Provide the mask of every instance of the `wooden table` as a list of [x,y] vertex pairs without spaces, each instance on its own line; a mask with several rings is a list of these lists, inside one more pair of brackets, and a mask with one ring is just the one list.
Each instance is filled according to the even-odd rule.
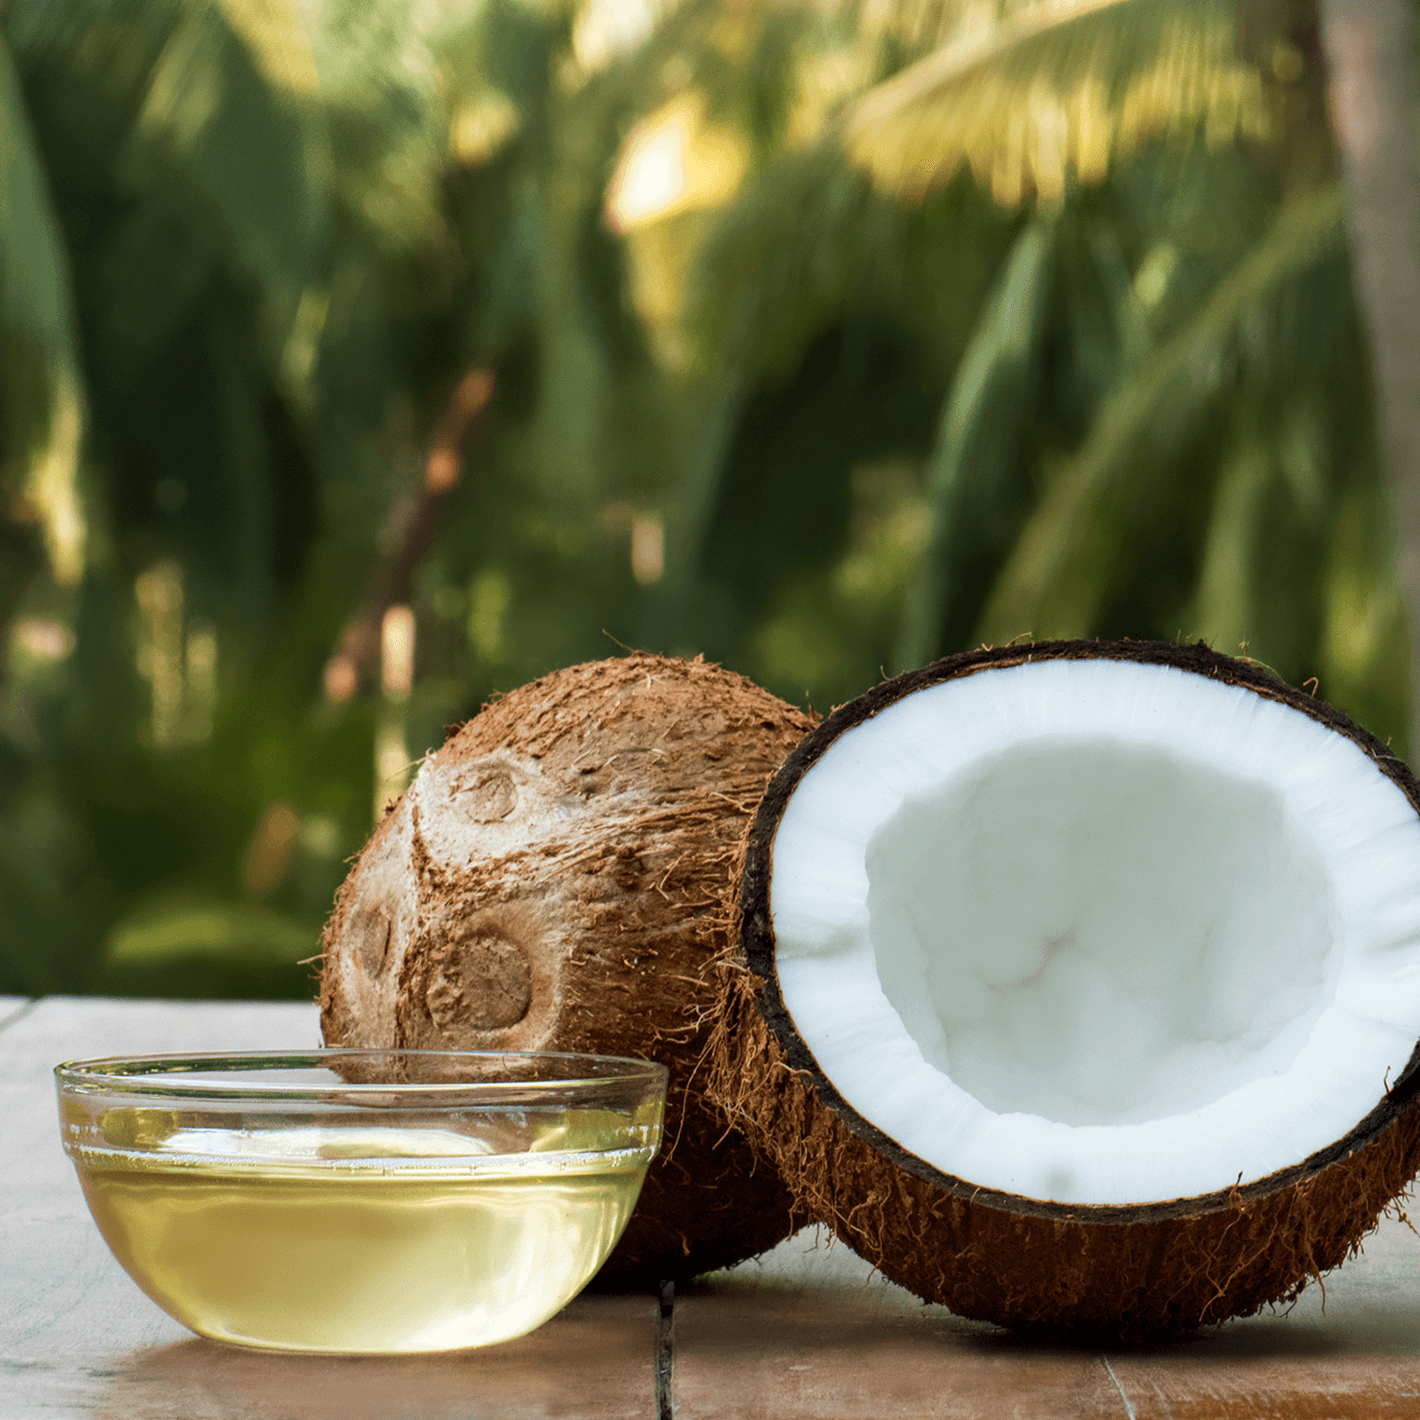
[[297,1048],[319,1043],[315,1007],[298,1004],[171,1003],[49,997],[35,1002],[0,999],[0,1420],[473,1420],[552,1416],[657,1420],[707,1417],[822,1418],[948,1417],[1035,1420],[1357,1420],[1420,1415],[1420,1240],[1401,1222],[1387,1222],[1350,1264],[1289,1312],[1230,1323],[1198,1339],[1146,1352],[1106,1354],[1028,1345],[913,1299],[826,1238],[805,1232],[759,1261],[705,1279],[663,1308],[653,1296],[584,1296],[527,1338],[483,1351],[410,1359],[287,1357],[225,1347],[192,1336],[148,1302],[112,1259],[92,1223],[58,1140],[51,1071],[64,1058],[159,1050]]

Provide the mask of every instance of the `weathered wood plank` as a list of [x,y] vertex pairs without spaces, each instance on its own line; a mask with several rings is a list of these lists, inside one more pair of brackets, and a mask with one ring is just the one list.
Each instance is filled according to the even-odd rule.
[[328,1420],[456,1420],[560,1414],[642,1420],[653,1415],[657,1307],[654,1298],[581,1298],[532,1336],[502,1346],[454,1356],[392,1360],[287,1356],[237,1350],[195,1338],[146,1299],[116,1263],[93,1227],[72,1169],[60,1148],[51,1071],[63,1059],[151,1051],[309,1047],[320,1043],[316,1007],[297,1003],[180,1003],[48,998],[0,1033],[0,1180],[7,1202],[0,1220],[0,1420]]
[[880,1420],[884,1417],[979,1417],[983,1420],[1128,1419],[1127,1408],[1098,1354],[1011,1343],[998,1329],[956,1318],[942,1306],[926,1306],[819,1231],[800,1234],[761,1260],[709,1277],[677,1301],[674,1394],[677,1420],[735,1416],[737,1420]]
[[554,1416],[647,1420],[655,1414],[653,1365],[655,1302],[643,1297],[591,1297],[576,1300],[532,1335],[483,1350],[439,1356],[403,1358],[335,1358],[275,1355],[222,1346],[194,1338],[133,1353],[107,1375],[87,1410],[76,1407],[53,1414],[93,1416],[97,1420],[496,1420]]
[[1366,1243],[1365,1252],[1326,1278],[1325,1293],[1313,1283],[1292,1310],[1235,1321],[1193,1340],[1154,1352],[1109,1358],[1114,1372],[1137,1420],[1375,1420],[1375,1416],[1420,1416],[1420,1241],[1405,1223],[1388,1219]]
[[1191,1339],[1143,1352],[1102,1354],[1021,1343],[990,1327],[962,1321],[940,1307],[922,1305],[823,1234],[805,1233],[760,1260],[707,1278],[677,1305],[674,1392],[679,1420],[735,1416],[817,1420],[821,1417],[936,1416],[1057,1420],[1360,1420],[1420,1415],[1420,1241],[1404,1222],[1389,1220],[1368,1240],[1364,1254],[1327,1278],[1325,1292],[1313,1285],[1292,1310],[1238,1320]]
[[17,1019],[29,1009],[33,1003],[31,998],[15,996],[0,995],[0,1031],[13,1021]]

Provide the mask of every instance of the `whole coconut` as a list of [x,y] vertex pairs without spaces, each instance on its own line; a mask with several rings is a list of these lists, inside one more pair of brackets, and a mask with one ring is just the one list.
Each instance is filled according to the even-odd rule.
[[729,950],[741,842],[770,777],[815,721],[742,678],[708,663],[637,654],[560,671],[494,701],[424,762],[414,783],[383,819],[342,888],[322,939],[321,1022],[327,1044],[366,1047],[575,1051],[650,1057],[671,1067],[664,1142],[626,1233],[601,1274],[601,1284],[640,1287],[730,1264],[772,1246],[790,1231],[790,1198],[778,1177],[698,1091],[697,1067],[708,1040],[715,1001],[714,962]]

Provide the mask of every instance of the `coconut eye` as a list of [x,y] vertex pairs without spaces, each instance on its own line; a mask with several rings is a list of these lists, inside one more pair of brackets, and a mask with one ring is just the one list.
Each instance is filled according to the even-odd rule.
[[444,941],[433,945],[431,955],[436,963],[424,995],[430,1016],[452,1047],[471,1042],[477,1032],[502,1029],[515,1025],[527,1015],[532,999],[532,975],[526,952],[517,943],[487,931],[477,930],[465,933],[446,933]]
[[518,805],[518,790],[512,770],[505,762],[491,760],[460,767],[451,778],[447,788],[450,798],[457,800],[459,814],[470,821],[484,823],[501,821],[509,817]]

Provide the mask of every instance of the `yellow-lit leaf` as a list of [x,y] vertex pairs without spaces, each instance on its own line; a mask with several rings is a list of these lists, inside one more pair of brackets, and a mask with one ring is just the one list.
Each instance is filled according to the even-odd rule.
[[16,375],[6,380],[5,399],[11,445],[8,453],[23,469],[22,508],[42,524],[53,576],[62,584],[77,583],[84,569],[86,525],[77,476],[84,425],[84,403],[75,354],[72,300],[63,246],[8,47],[0,40],[0,201],[0,317],[6,339],[16,347]]
[[319,87],[319,77],[310,45],[297,20],[292,0],[220,0],[221,7],[232,27],[245,42],[268,79],[277,87],[304,95],[314,95]]
[[1003,205],[1015,206],[1032,195],[1047,205],[1059,203],[1068,180],[1099,181],[1115,157],[1129,154],[1151,139],[1203,128],[1210,145],[1270,136],[1273,124],[1263,75],[1236,53],[1234,7],[1217,0],[1040,0],[990,25],[971,29],[863,96],[849,119],[845,139],[851,157],[883,186],[912,199],[943,186],[966,164]]

